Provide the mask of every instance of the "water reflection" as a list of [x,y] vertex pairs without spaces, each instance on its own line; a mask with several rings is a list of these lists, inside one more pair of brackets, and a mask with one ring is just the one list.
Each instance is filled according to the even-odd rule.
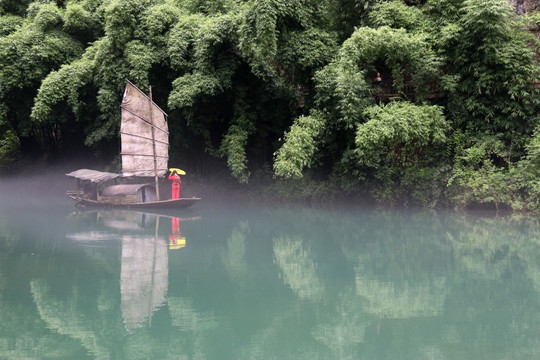
[[[151,326],[152,316],[165,303],[168,289],[168,250],[177,250],[186,246],[186,238],[181,235],[179,217],[125,210],[99,210],[73,213],[77,216],[95,219],[95,223],[101,225],[104,229],[98,231],[94,230],[68,234],[66,238],[78,241],[93,243],[97,241],[114,241],[119,240],[121,244],[120,275],[120,296],[122,316],[125,329],[129,331],[138,327]],[[166,225],[170,221],[171,229],[167,243],[160,233],[160,223]],[[188,218],[183,221],[198,219],[199,218]]]
[[299,298],[304,299],[318,300],[322,298],[325,292],[324,285],[317,276],[316,271],[316,265],[313,260],[313,256],[308,248],[305,248],[302,239],[298,237],[293,238],[287,237],[281,237],[274,240],[274,254],[276,263],[279,267],[283,278],[284,284],[288,286],[296,293]]
[[177,217],[172,217],[171,220],[171,233],[168,238],[169,240],[169,249],[174,250],[180,249],[186,246],[186,238],[181,236],[180,225],[180,219]]
[[214,206],[200,207],[200,217],[113,211],[84,212],[71,217],[40,219],[57,225],[29,229],[24,221],[0,214],[0,358],[75,358],[136,359],[151,358],[260,359],[275,358],[290,359],[313,358],[338,359],[478,359],[531,359],[540,352],[540,225],[537,218],[388,212],[377,211],[275,207],[234,208]]
[[226,248],[222,251],[221,256],[224,265],[230,277],[240,284],[245,281],[248,281],[248,265],[246,259],[246,244],[250,231],[249,226],[247,221],[240,221],[231,231],[230,235],[227,239]]
[[156,231],[155,236],[133,235],[123,235],[122,240],[121,269],[120,280],[121,306],[125,326],[128,330],[151,323],[152,315],[164,302],[168,287],[168,264],[167,243],[162,239],[158,239],[157,230],[159,226],[159,217],[156,223]]

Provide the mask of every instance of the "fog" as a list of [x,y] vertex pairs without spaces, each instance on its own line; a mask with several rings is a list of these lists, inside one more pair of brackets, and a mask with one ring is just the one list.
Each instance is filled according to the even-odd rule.
[[[58,161],[52,164],[42,160],[38,161],[23,161],[24,165],[19,165],[18,169],[0,174],[0,209],[7,210],[14,208],[29,208],[37,210],[45,210],[51,207],[73,206],[73,201],[66,196],[67,190],[76,188],[76,180],[65,175],[75,170],[86,168],[106,171],[104,165],[94,161],[72,159],[67,161]],[[188,174],[182,177],[180,197],[200,197],[207,201],[233,201],[245,200],[249,197],[246,187],[238,184],[228,175],[226,169],[218,169],[212,174],[203,178],[187,170]],[[160,179],[159,185],[161,198],[166,199],[170,198],[171,185],[169,180],[165,177]],[[154,178],[142,178],[139,182],[154,183]]]
[[65,174],[67,169],[72,167],[67,164],[57,164],[49,166],[43,165],[27,166],[11,173],[5,173],[0,176],[0,207],[4,209],[14,207],[34,207],[45,209],[50,206],[57,206],[70,201],[65,195],[66,190],[74,184]]

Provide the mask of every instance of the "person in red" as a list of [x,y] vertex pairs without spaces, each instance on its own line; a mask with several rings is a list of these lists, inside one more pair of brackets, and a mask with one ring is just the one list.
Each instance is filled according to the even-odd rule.
[[179,198],[180,188],[181,179],[177,172],[174,169],[170,174],[168,178],[168,179],[172,181],[172,190],[171,199],[177,199]]

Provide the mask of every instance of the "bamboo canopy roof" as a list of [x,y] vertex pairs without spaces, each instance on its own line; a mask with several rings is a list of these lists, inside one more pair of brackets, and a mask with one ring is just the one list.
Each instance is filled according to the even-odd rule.
[[99,171],[95,170],[87,169],[80,169],[66,174],[67,176],[75,178],[80,180],[93,182],[94,183],[98,183],[114,179],[121,176],[120,174]]

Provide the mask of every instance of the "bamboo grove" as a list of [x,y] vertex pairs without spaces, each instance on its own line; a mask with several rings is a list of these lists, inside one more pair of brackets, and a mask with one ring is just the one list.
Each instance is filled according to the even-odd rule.
[[169,115],[172,159],[187,163],[189,167],[203,174],[217,158],[238,183],[247,184],[260,177],[270,178],[275,195],[327,199],[338,194],[367,194],[381,204],[466,207],[480,205],[518,210],[540,211],[540,134],[539,43],[533,34],[540,28],[540,12],[517,15],[507,0],[113,0],[1,0],[0,5],[0,169],[7,171],[22,156],[35,151],[60,154],[88,151],[109,157],[116,151],[120,100],[126,78],[145,90],[151,85],[157,102]]

